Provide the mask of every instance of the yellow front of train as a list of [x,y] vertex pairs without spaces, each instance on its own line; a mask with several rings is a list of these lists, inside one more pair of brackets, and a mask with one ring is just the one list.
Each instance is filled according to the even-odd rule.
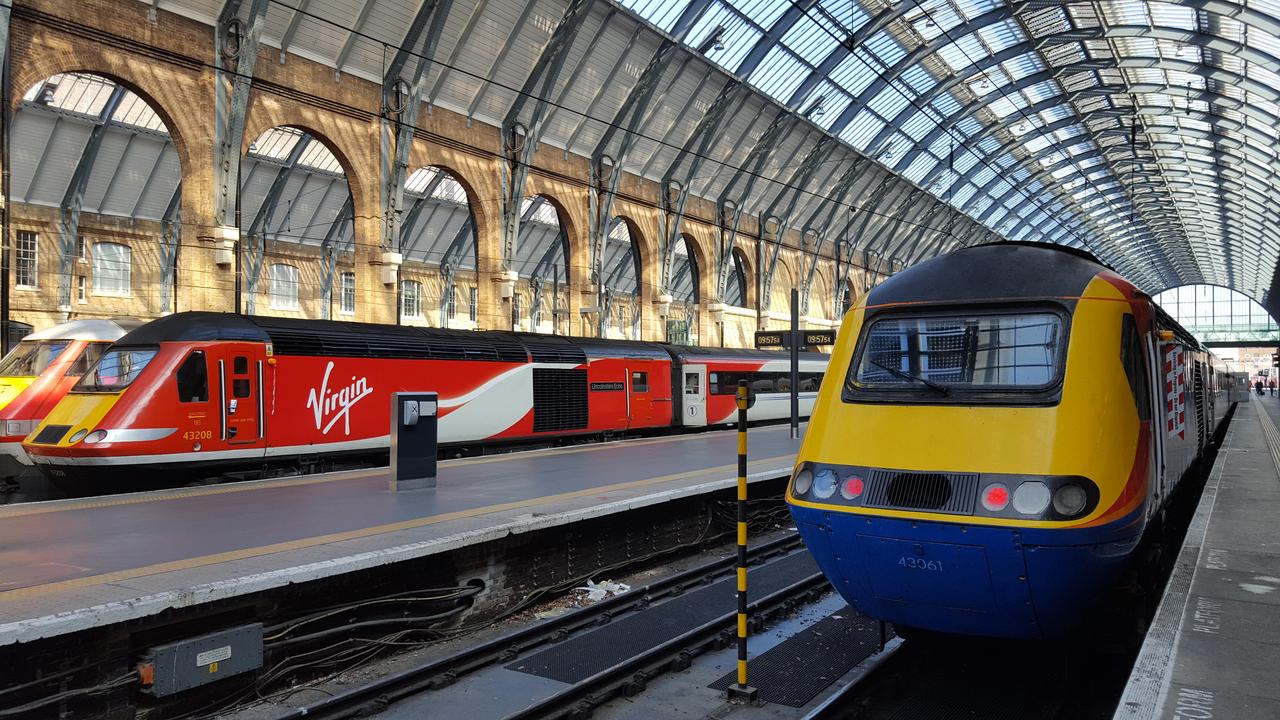
[[906,270],[863,298],[846,316],[786,496],[805,541],[837,589],[864,613],[902,625],[946,632],[1041,638],[1069,631],[1122,566],[1144,528],[1149,447],[1141,330],[1149,320],[1129,284],[1084,257],[1036,245],[1003,244],[969,249]]

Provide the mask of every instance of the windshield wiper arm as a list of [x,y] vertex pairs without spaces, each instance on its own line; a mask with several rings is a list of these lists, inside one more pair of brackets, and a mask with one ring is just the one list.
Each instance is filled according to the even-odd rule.
[[915,375],[894,367],[880,363],[874,360],[868,360],[872,364],[897,376],[907,380],[919,382],[928,387],[944,395],[950,396],[951,392],[949,387],[931,380]]

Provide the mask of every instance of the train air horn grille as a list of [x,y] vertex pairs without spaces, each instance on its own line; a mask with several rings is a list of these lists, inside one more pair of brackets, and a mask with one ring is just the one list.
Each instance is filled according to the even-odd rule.
[[917,510],[953,514],[973,514],[977,479],[977,474],[954,474],[873,470],[870,476],[863,506],[887,509]]

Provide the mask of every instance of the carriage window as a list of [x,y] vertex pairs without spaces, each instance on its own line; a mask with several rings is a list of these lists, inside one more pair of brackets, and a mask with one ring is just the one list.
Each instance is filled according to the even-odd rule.
[[180,402],[204,402],[208,400],[208,378],[205,354],[201,351],[193,351],[183,362],[176,373],[175,377]]
[[237,378],[232,380],[233,396],[236,398],[246,398],[250,396],[250,381],[246,378]]
[[248,374],[248,359],[244,356],[236,356],[233,360],[233,372],[236,374]]
[[701,391],[699,379],[699,373],[685,373],[685,395],[700,395]]
[[632,372],[632,391],[637,393],[644,392],[648,392],[647,372],[634,371],[636,372]]
[[1150,400],[1148,395],[1145,364],[1143,360],[1142,343],[1136,328],[1134,317],[1130,314],[1125,314],[1122,319],[1121,338],[1121,359],[1134,400],[1140,421],[1148,421],[1151,415]]

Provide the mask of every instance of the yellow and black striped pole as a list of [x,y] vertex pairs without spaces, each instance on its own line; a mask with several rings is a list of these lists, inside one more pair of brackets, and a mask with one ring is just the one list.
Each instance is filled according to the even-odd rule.
[[747,423],[748,389],[746,380],[740,380],[737,390],[738,430],[737,521],[737,650],[737,684],[729,687],[728,698],[750,702],[755,699],[757,691],[748,685],[747,669],[748,649],[747,546]]

